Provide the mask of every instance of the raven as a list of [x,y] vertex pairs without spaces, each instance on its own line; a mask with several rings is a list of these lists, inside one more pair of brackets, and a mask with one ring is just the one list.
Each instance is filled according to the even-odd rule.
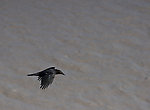
[[60,70],[54,68],[56,67],[52,67],[48,68],[42,71],[35,73],[26,75],[29,76],[38,76],[38,80],[42,82],[41,83],[40,86],[41,84],[40,88],[43,89],[47,88],[51,83],[52,85],[52,83],[54,79],[55,75],[59,74],[66,75]]

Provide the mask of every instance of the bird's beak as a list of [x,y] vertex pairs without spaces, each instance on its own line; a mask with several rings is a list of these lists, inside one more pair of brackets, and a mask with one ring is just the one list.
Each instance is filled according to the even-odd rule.
[[65,75],[61,70],[60,74]]
[[63,73],[61,74],[65,76],[65,74]]

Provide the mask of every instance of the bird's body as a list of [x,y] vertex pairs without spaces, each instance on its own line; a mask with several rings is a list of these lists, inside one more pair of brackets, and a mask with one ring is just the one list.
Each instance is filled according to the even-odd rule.
[[48,68],[42,71],[35,73],[26,75],[29,76],[38,76],[38,80],[41,81],[41,85],[40,88],[43,89],[47,88],[50,84],[52,84],[53,81],[55,77],[55,75],[60,74],[65,75],[63,72],[57,69],[54,68],[56,67],[52,67]]

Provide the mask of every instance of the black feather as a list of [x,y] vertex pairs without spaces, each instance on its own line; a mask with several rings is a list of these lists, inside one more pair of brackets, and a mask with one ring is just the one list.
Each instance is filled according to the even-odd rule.
[[64,76],[64,73],[57,69],[54,68],[56,67],[52,67],[48,68],[44,70],[37,73],[31,74],[26,75],[29,76],[38,76],[38,80],[41,82],[40,87],[41,89],[45,89],[46,88],[51,84],[52,84],[53,81],[55,77],[55,75],[59,74],[63,74]]

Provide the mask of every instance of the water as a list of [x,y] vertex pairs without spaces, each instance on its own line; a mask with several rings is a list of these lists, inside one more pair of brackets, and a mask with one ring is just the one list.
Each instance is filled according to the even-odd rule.
[[[89,0],[14,0],[1,0],[0,7],[0,71],[0,110],[27,110],[25,109],[34,110],[104,110],[149,110],[150,106],[150,23],[150,2],[146,0]],[[27,74],[45,69],[50,66],[55,66],[66,74],[66,76],[57,76],[52,84],[48,89],[44,90],[39,89],[39,83],[36,78],[26,77]]]

